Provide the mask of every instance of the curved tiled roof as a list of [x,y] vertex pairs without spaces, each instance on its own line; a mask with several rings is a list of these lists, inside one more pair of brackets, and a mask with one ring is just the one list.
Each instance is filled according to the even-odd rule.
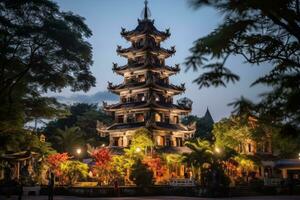
[[155,64],[150,64],[141,63],[137,64],[129,64],[122,66],[114,66],[113,70],[118,73],[122,74],[122,71],[124,71],[132,69],[133,70],[142,69],[146,68],[144,69],[162,70],[161,69],[172,72],[176,73],[180,71],[179,65],[177,65],[174,67],[169,66],[165,65]]
[[160,54],[161,55],[165,55],[165,58],[167,58],[174,54],[176,51],[174,47],[170,48],[172,49],[167,49],[160,47],[155,46],[155,47],[146,46],[142,48],[131,47],[127,48],[123,48],[118,47],[117,52],[119,54],[122,56],[127,57],[131,54],[134,55],[138,53],[148,53],[148,52],[154,55]]
[[184,85],[180,86],[178,86],[171,84],[167,84],[160,81],[157,81],[153,83],[148,83],[145,81],[143,82],[130,82],[124,83],[117,85],[110,85],[108,86],[108,90],[115,91],[119,91],[132,89],[143,88],[141,87],[147,88],[151,87],[160,89],[164,90],[165,89],[169,89],[174,90],[180,92],[186,91]]
[[145,126],[145,122],[138,122],[134,123],[118,123],[114,124],[106,129],[109,130],[114,130],[127,129],[125,130],[132,128],[138,128],[143,127]]
[[168,28],[165,32],[157,30],[155,26],[154,25],[154,20],[151,20],[147,19],[145,20],[138,20],[138,24],[136,28],[135,29],[131,31],[127,31],[124,29],[122,29],[121,34],[125,39],[129,40],[133,37],[141,35],[146,34],[146,33],[154,36],[155,37],[160,37],[162,41],[169,37],[170,35]]
[[105,107],[106,110],[111,110],[126,109],[126,108],[130,109],[147,108],[151,107],[155,109],[155,108],[170,109],[176,109],[185,111],[189,111],[192,109],[179,105],[175,104],[168,102],[170,103],[158,101],[152,103],[145,101],[141,101],[139,102],[133,102],[119,103],[108,106]]

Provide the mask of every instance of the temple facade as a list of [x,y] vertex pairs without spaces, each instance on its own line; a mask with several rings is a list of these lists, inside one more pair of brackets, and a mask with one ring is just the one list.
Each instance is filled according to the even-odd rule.
[[171,66],[166,65],[165,60],[175,54],[175,46],[168,49],[161,47],[161,43],[171,36],[168,29],[161,31],[157,30],[154,24],[154,20],[150,19],[147,1],[145,1],[145,7],[142,15],[142,19],[138,19],[138,25],[134,30],[128,31],[122,27],[121,36],[132,44],[127,48],[117,47],[117,54],[127,59],[127,64],[123,66],[113,63],[113,72],[124,77],[124,81],[121,84],[115,85],[109,81],[108,86],[108,90],[120,96],[119,103],[111,105],[104,103],[103,107],[106,112],[111,114],[114,118],[114,124],[101,131],[109,134],[110,146],[126,147],[130,145],[132,136],[137,129],[142,128],[147,128],[151,133],[156,146],[167,147],[182,147],[185,140],[192,137],[195,131],[195,126],[184,126],[181,122],[181,118],[187,115],[191,112],[192,102],[186,98],[180,100],[175,104],[172,99],[176,95],[182,94],[185,90],[184,83],[178,86],[170,83],[169,77],[177,74],[180,70],[179,65]]

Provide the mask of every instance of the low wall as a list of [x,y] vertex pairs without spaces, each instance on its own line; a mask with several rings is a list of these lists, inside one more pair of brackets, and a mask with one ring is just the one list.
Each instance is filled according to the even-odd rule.
[[[125,196],[156,196],[161,195],[161,196],[165,195],[184,196],[205,196],[206,190],[202,190],[198,187],[192,186],[181,187],[171,186],[154,186],[145,188],[131,187],[120,187],[118,192],[112,187],[60,187],[56,187],[54,191],[55,195],[70,195],[74,196],[95,197],[102,197]],[[43,186],[39,194],[44,195],[48,194],[48,188]]]

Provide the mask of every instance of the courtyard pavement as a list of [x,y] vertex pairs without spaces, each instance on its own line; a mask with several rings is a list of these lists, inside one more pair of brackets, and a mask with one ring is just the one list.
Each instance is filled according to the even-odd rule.
[[[149,200],[209,200],[213,199],[224,200],[232,199],[237,200],[300,200],[300,196],[264,196],[246,197],[242,197],[222,198],[206,198],[188,197],[168,196],[164,196],[144,197],[129,197],[109,198],[102,197],[94,198],[85,198],[69,196],[56,196],[55,195],[54,200],[138,200],[142,199]],[[48,200],[48,196],[23,196],[22,200]],[[9,198],[3,197],[5,196],[0,196],[0,200],[17,200],[19,199],[15,196]]]

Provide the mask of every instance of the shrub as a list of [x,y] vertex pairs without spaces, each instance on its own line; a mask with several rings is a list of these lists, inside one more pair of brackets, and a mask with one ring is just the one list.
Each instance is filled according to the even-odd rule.
[[63,174],[64,174],[67,179],[67,183],[70,185],[73,185],[78,179],[79,178],[86,178],[88,174],[88,165],[79,161],[75,160],[77,161],[66,161],[66,162],[61,164],[61,170]]
[[136,185],[140,187],[144,187],[148,186],[153,185],[153,173],[152,171],[148,169],[147,165],[143,164],[139,158],[134,165],[133,164],[132,171],[130,177],[130,178]]

